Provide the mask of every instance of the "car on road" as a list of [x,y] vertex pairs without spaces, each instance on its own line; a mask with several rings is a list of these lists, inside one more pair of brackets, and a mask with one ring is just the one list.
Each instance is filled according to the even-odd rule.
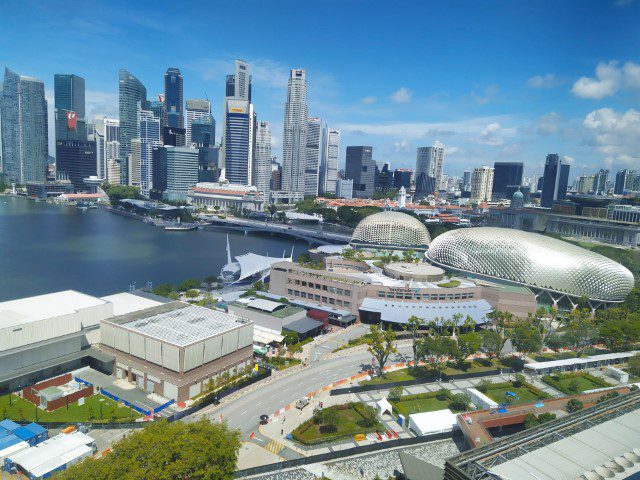
[[262,415],[260,415],[260,422],[258,422],[262,425],[266,425],[268,423],[269,417],[268,415],[264,414]]

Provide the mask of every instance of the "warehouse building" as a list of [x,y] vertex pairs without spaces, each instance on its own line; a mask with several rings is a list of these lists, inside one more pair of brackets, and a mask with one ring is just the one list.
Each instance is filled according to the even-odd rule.
[[216,382],[221,375],[233,376],[245,371],[252,363],[253,323],[234,315],[176,301],[103,320],[101,326],[101,350],[115,356],[114,375],[120,379],[126,379],[145,391],[181,402],[199,395],[210,381]]

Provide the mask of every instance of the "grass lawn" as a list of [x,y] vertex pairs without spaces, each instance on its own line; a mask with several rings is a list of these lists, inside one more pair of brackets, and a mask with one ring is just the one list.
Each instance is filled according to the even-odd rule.
[[[50,412],[37,408],[37,420],[36,419],[36,406],[16,395],[12,395],[12,406],[10,406],[9,395],[0,396],[0,417],[15,420],[41,421],[56,422],[67,422],[72,423],[89,421],[92,415],[95,422],[100,422],[100,403],[102,403],[103,421],[112,421],[112,416],[116,417],[115,421],[131,421],[142,416],[138,412],[125,406],[121,406],[112,400],[97,394],[85,399],[85,405],[80,405],[76,402],[69,404],[69,410],[66,406]],[[100,402],[101,398],[105,401]]]
[[360,433],[368,433],[385,428],[382,424],[376,420],[376,424],[371,427],[365,427],[362,422],[363,418],[357,409],[372,408],[367,406],[360,402],[349,404],[349,408],[344,408],[345,404],[326,408],[336,410],[338,414],[338,421],[337,430],[329,432],[319,425],[314,424],[313,418],[306,421],[299,425],[292,433],[294,439],[304,444],[311,444],[334,440],[353,436]]
[[572,382],[577,382],[578,387],[578,391],[582,392],[582,391],[594,389],[603,387],[597,383],[596,383],[580,374],[567,374],[563,375],[560,375],[558,380],[561,386],[567,389]]
[[536,394],[525,387],[501,386],[500,387],[488,389],[485,395],[498,403],[504,403],[507,398],[505,393],[508,391],[513,392],[518,396],[518,400],[511,400],[511,405],[516,405],[535,402],[544,397],[542,397]]
[[[544,353],[540,354],[532,355],[532,359],[538,362],[542,362],[574,358],[576,357],[576,353],[572,351],[565,351],[567,352],[549,353]],[[581,356],[586,356],[585,354]]]

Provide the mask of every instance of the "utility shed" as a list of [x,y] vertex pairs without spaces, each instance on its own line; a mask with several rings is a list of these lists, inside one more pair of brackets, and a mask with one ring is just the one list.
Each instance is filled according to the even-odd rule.
[[17,437],[33,446],[38,444],[48,438],[48,433],[46,429],[40,425],[32,422],[30,424],[20,427],[13,432]]
[[416,435],[421,436],[437,433],[451,432],[457,425],[456,415],[452,413],[448,408],[443,410],[413,414],[409,415],[409,429],[413,431]]

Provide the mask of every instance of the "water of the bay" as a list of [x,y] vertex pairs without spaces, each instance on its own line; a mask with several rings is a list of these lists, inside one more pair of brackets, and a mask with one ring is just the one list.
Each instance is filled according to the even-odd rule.
[[232,256],[249,252],[280,257],[286,249],[288,257],[293,245],[295,257],[309,248],[307,243],[284,237],[266,234],[251,234],[222,230],[201,230],[185,232],[169,232],[142,222],[98,209],[82,211],[74,207],[35,202],[31,200],[0,195],[0,301],[68,289],[72,289],[99,296],[128,290],[133,283],[142,288],[147,282],[176,284],[188,278],[203,278],[208,275],[218,275],[222,266],[226,263],[226,235],[229,235]]

